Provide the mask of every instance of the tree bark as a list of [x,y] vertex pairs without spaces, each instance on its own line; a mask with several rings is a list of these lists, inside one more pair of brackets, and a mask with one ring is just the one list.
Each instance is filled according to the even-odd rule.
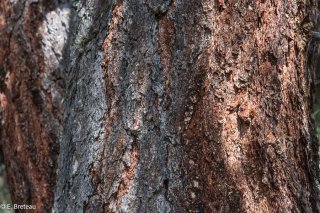
[[[152,0],[86,0],[72,1],[69,42],[66,38],[68,8],[63,1],[8,1],[0,3],[4,15],[0,16],[0,64],[4,64],[1,74],[1,104],[3,124],[1,131],[2,144],[12,193],[15,202],[36,204],[39,212],[48,211],[53,207],[53,212],[319,212],[318,169],[318,147],[310,115],[312,110],[312,76],[316,54],[310,55],[317,46],[316,42],[309,43],[308,29],[317,29],[317,1],[266,1]],[[56,164],[57,150],[60,144],[58,167]],[[62,84],[65,75],[66,87]],[[64,103],[60,105],[63,93]]]
[[120,1],[80,1],[74,5],[76,15],[73,22],[68,71],[64,121],[65,127],[61,147],[55,202],[55,212],[278,212],[319,212],[318,190],[316,186],[317,170],[317,145],[310,120],[311,104],[311,72],[306,63],[307,34],[302,30],[301,25],[316,21],[317,6],[315,1],[237,1],[175,0],[149,1],[124,0]]
[[66,4],[60,1],[54,0],[49,1],[45,0],[36,1],[20,0],[16,1],[0,0],[0,65],[1,127],[1,143],[13,204],[23,204],[36,205],[36,212],[50,212],[53,205],[56,176],[57,160],[59,149],[59,140],[61,129],[61,110],[62,90],[64,86],[61,62],[63,49],[67,38],[67,31],[68,22]]

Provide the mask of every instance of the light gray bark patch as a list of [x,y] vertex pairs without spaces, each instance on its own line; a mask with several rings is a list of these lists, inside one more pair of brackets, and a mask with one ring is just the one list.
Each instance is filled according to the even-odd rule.
[[[70,29],[70,44],[66,58],[67,68],[67,91],[64,100],[64,121],[65,125],[61,143],[59,162],[58,175],[55,197],[54,212],[82,212],[87,201],[93,190],[89,173],[91,166],[95,163],[95,159],[101,154],[101,147],[104,142],[104,125],[103,121],[106,105],[105,89],[101,64],[103,57],[101,50],[101,38],[99,41],[99,36],[103,35],[110,15],[106,11],[106,19],[101,19],[98,23],[95,12],[100,5],[93,1],[81,1],[72,3],[72,19]],[[108,1],[104,8],[107,11],[110,11],[111,1]],[[93,35],[98,28],[99,35]]]
[[55,10],[47,13],[42,25],[39,30],[43,36],[42,41],[42,47],[44,55],[45,67],[45,71],[41,77],[42,79],[43,88],[51,94],[52,98],[53,106],[60,109],[62,98],[62,89],[64,76],[63,59],[63,54],[64,49],[67,44],[68,36],[69,23],[70,9],[68,5],[63,5]]

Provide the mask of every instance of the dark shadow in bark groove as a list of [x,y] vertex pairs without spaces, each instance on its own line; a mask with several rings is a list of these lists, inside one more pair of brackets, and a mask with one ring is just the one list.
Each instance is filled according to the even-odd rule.
[[[319,148],[320,140],[319,142],[320,136],[320,59],[319,61],[320,55],[320,48],[319,41],[315,40],[316,39],[311,38],[306,53],[306,68],[311,75],[311,84],[310,82],[311,90],[311,97],[312,101],[310,103],[313,105],[310,107],[313,111],[311,116],[312,120],[312,124],[315,128],[315,130],[311,136],[311,144],[306,144],[310,146],[310,151],[305,151],[304,155],[312,159],[315,159],[315,162],[312,162],[311,165],[307,165],[311,171],[312,176],[309,178],[311,179],[315,177],[320,177],[318,171],[312,167],[318,167],[320,156],[320,152]],[[314,30],[320,31],[319,23],[319,19],[316,27]]]

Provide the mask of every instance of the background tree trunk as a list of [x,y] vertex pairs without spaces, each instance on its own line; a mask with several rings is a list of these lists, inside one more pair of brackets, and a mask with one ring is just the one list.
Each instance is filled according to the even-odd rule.
[[20,0],[16,1],[0,0],[0,78],[1,116],[2,120],[1,131],[1,144],[7,172],[13,204],[32,204],[37,206],[37,212],[50,212],[53,205],[56,176],[57,160],[59,148],[59,137],[61,130],[61,108],[62,90],[64,86],[62,69],[61,65],[62,53],[67,38],[68,10],[65,3],[54,0],[44,0],[36,1]]
[[311,73],[307,68],[305,57],[307,37],[301,26],[315,21],[317,9],[315,1],[302,2],[290,1],[216,1],[196,0],[184,1],[178,0],[146,1],[140,0],[102,1],[80,1],[74,4],[76,14],[73,18],[68,75],[65,103],[64,133],[61,148],[55,202],[55,211],[63,212],[171,212],[319,212],[318,192],[316,187],[317,167],[316,154],[317,144],[313,137],[313,129],[310,121],[311,101],[310,93]]
[[[308,38],[306,28],[317,28],[317,1],[266,1],[152,0],[106,0],[73,1],[68,45],[66,41],[68,7],[63,1],[1,1],[0,31],[1,39],[0,64],[4,64],[1,74],[1,104],[3,121],[1,138],[11,189],[15,202],[37,204],[40,212],[50,210],[54,193],[54,212],[313,212],[320,212],[317,184],[318,172],[318,147],[310,117],[312,99],[311,90],[313,66],[309,66],[307,51]],[[59,135],[62,130],[56,183],[55,170]],[[66,75],[63,106],[59,106],[63,91],[63,69]],[[62,56],[63,45],[67,49]],[[61,111],[64,116],[60,122]]]

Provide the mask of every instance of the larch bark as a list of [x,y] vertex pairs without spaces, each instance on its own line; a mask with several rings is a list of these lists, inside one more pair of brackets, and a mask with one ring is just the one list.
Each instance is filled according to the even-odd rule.
[[310,117],[312,72],[306,61],[306,51],[309,37],[304,27],[317,24],[317,1],[263,1],[155,0],[127,0],[101,1],[74,1],[74,13],[71,30],[70,58],[68,66],[64,124],[65,128],[61,145],[54,207],[56,212],[281,212],[319,212],[319,204],[317,184],[317,145]]
[[318,43],[307,35],[310,29],[318,30],[318,6],[315,0],[300,1],[198,0],[86,0],[72,1],[70,6],[64,1],[27,1],[1,0],[0,5],[0,48],[1,142],[14,203],[35,204],[38,212],[86,212],[319,212],[318,169],[318,145],[310,116],[312,109],[312,73],[316,68]]
[[[36,212],[50,212],[53,205],[56,176],[57,160],[59,149],[59,139],[61,132],[61,110],[62,90],[64,86],[62,62],[63,49],[67,38],[68,14],[67,4],[61,1],[55,0],[48,1],[44,0],[35,1],[21,0],[0,0],[0,81],[1,125],[0,133],[2,152],[6,166],[8,181],[12,197],[12,204],[36,205]],[[26,210],[15,210],[20,213]]]

